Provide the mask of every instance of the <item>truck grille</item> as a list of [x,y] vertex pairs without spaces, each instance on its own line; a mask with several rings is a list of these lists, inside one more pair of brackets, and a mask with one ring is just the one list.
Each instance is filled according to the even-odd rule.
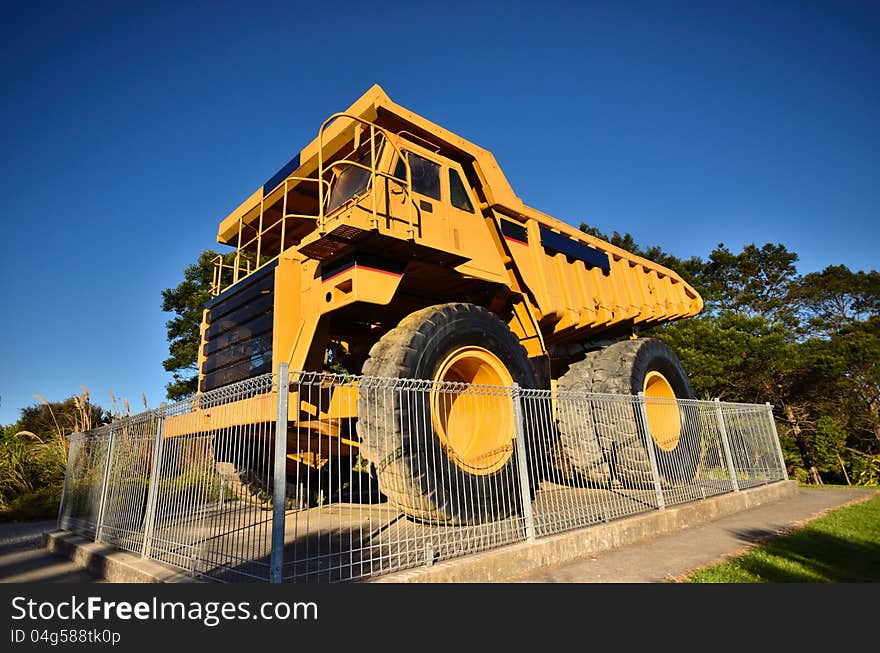
[[205,359],[201,372],[200,390],[204,392],[271,371],[272,355],[274,280],[277,262],[263,268],[231,287],[205,306],[208,310],[203,352]]

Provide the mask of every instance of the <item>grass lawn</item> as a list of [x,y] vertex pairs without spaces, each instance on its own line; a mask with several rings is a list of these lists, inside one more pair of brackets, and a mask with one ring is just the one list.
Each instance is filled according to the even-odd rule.
[[868,501],[840,508],[806,524],[803,528],[765,543],[743,555],[696,572],[687,578],[684,582],[699,583],[863,582],[880,582],[880,496],[875,496]]

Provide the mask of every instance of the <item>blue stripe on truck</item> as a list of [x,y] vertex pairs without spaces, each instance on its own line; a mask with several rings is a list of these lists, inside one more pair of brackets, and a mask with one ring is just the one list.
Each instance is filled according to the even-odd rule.
[[270,192],[276,188],[280,183],[300,166],[300,155],[299,153],[286,164],[268,180],[263,184],[263,193],[264,197]]
[[574,240],[564,235],[556,233],[543,226],[540,229],[541,243],[543,247],[583,261],[588,265],[599,268],[605,273],[610,273],[610,262],[607,254],[580,242]]

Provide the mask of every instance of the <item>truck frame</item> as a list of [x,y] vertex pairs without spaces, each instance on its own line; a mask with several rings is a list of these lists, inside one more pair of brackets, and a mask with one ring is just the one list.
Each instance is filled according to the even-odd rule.
[[[217,257],[211,299],[204,311],[199,358],[199,386],[192,417],[166,423],[165,437],[247,424],[254,406],[274,407],[273,393],[251,397],[220,408],[199,405],[204,393],[275,370],[282,361],[295,371],[318,372],[342,368],[353,374],[448,383],[633,394],[643,392],[650,401],[646,413],[656,455],[684,461],[694,445],[678,411],[662,399],[693,397],[688,378],[673,352],[658,340],[636,337],[642,328],[698,314],[703,304],[699,294],[675,272],[594,237],[524,204],[514,192],[491,153],[396,103],[377,84],[345,110],[326,119],[314,139],[220,223],[216,241],[234,247],[234,255]],[[510,510],[492,501],[489,486],[504,481],[514,467],[514,413],[510,399],[500,396],[478,410],[492,414],[489,420],[464,400],[431,391],[424,401],[432,422],[422,429],[388,426],[384,415],[359,416],[371,398],[369,389],[339,384],[319,407],[301,396],[289,404],[288,466],[324,467],[333,454],[360,455],[371,463],[382,493],[411,517],[438,523],[474,523],[497,518]],[[555,417],[551,447],[560,452],[576,473],[598,485],[645,483],[649,453],[625,434],[634,425]],[[453,477],[438,487],[425,488],[413,449],[433,446]]]

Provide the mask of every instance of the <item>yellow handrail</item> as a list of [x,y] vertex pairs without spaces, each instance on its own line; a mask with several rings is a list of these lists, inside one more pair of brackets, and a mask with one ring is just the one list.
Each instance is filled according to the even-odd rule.
[[[324,132],[329,125],[340,118],[346,118],[370,128],[371,158],[369,170],[365,165],[347,159],[335,160],[332,165],[344,164],[362,168],[370,171],[370,184],[373,190],[372,195],[372,218],[374,226],[378,224],[376,181],[377,177],[383,177],[404,186],[406,194],[408,210],[407,220],[408,226],[407,235],[412,240],[415,235],[415,225],[413,217],[412,187],[410,166],[408,160],[397,145],[395,135],[369,121],[354,115],[343,113],[337,113],[330,116],[320,127],[318,137],[318,175],[319,179],[324,179]],[[394,175],[377,170],[375,143],[377,130],[384,136],[386,141],[404,162],[406,173],[405,184]],[[323,235],[325,231],[325,220],[324,209],[325,199],[319,186],[319,212],[318,225],[319,233]]]
[[[232,264],[225,263],[222,254],[212,260],[214,264],[214,272],[210,291],[212,296],[218,296],[221,291],[243,279],[268,264],[276,260],[283,252],[286,233],[286,223],[288,219],[296,218],[317,219],[318,216],[309,214],[287,214],[287,198],[290,185],[295,182],[311,182],[318,183],[320,189],[330,184],[326,180],[309,177],[290,176],[284,180],[282,215],[270,224],[264,225],[265,199],[261,200],[259,213],[258,226],[255,230],[255,234],[249,239],[243,242],[243,233],[245,225],[243,216],[239,218],[238,233],[236,244],[236,255]],[[270,258],[263,260],[263,246],[262,239],[268,233],[276,229],[279,225],[281,230],[278,252]],[[256,243],[256,259],[253,263],[245,256],[244,250]],[[224,286],[222,277],[224,270],[232,270],[232,282]]]
[[[226,287],[234,285],[231,283],[224,287],[223,282],[223,271],[227,269],[233,271],[234,277],[235,263],[227,265],[224,261],[224,255],[219,254],[210,261],[214,265],[210,292],[211,296],[216,297]],[[245,276],[251,272],[250,267],[251,261],[242,256],[246,265],[246,272]]]
[[[408,208],[407,217],[407,237],[415,239],[416,226],[413,210],[411,169],[408,159],[398,145],[398,136],[360,117],[343,113],[336,113],[323,122],[319,130],[317,177],[288,176],[284,181],[281,217],[268,225],[264,225],[265,197],[260,199],[259,212],[256,228],[244,222],[244,213],[239,217],[235,259],[232,263],[225,263],[223,254],[212,260],[214,267],[210,293],[214,296],[280,257],[284,249],[287,220],[291,218],[316,219],[320,235],[325,233],[326,207],[329,201],[331,181],[325,178],[324,143],[324,134],[327,127],[340,118],[346,118],[358,125],[369,127],[370,151],[370,166],[345,158],[333,161],[332,166],[346,165],[360,168],[369,172],[372,191],[371,214],[374,228],[378,226],[378,195],[376,191],[377,178],[383,177],[403,187]],[[318,183],[318,215],[287,214],[288,191],[291,184],[304,182]],[[391,174],[378,169],[376,140],[380,134],[404,163],[406,179],[402,180]],[[280,226],[280,235],[278,253],[264,261],[263,237]],[[256,260],[252,262],[245,256],[244,251],[256,243]],[[245,227],[252,227],[256,233],[243,243]],[[232,282],[224,286],[223,275],[228,269],[232,274]],[[355,138],[355,143],[359,142],[359,133]]]

